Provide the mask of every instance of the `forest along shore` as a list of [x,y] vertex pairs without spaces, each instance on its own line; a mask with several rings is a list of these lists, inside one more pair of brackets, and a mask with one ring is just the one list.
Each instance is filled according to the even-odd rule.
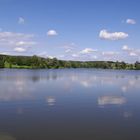
[[103,61],[71,61],[59,60],[56,58],[51,59],[49,58],[44,58],[36,56],[37,55],[31,56],[16,56],[4,55],[0,55],[0,68],[8,68],[33,69],[41,69],[46,68],[50,69],[67,68],[93,68],[110,69],[116,69],[133,70],[140,70],[140,62],[136,62],[132,64],[127,63],[123,62]]

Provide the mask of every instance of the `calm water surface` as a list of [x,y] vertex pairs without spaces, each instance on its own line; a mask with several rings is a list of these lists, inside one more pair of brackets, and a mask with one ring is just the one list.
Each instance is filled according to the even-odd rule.
[[52,70],[15,70],[1,69],[0,72],[0,140],[140,140],[140,71],[122,71],[106,70],[84,69],[74,69]]

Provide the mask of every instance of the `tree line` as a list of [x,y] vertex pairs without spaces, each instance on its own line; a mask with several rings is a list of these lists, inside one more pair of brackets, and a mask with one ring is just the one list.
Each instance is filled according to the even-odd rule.
[[140,62],[138,62],[138,61],[133,64],[129,64],[124,62],[118,62],[120,61],[115,62],[111,61],[69,61],[59,60],[56,58],[51,59],[49,58],[44,58],[36,56],[37,55],[31,56],[14,56],[4,55],[0,55],[0,68],[17,68],[34,69],[41,69],[46,68],[50,69],[67,68],[93,68],[110,69],[117,69],[140,70]]

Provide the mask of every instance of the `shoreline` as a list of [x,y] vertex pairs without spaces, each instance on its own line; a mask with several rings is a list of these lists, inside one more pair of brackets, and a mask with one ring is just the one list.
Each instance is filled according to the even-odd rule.
[[59,60],[56,58],[46,58],[35,56],[37,55],[31,56],[16,56],[4,55],[0,55],[0,68],[18,69],[55,69],[72,68],[88,68],[105,69],[122,70],[140,70],[140,62],[138,62],[138,61],[132,64],[127,63],[122,61],[123,62],[115,61],[117,62],[111,61],[81,61],[63,60]]

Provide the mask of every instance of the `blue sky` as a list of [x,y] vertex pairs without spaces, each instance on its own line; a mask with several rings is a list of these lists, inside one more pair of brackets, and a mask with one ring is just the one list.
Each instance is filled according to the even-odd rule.
[[131,62],[140,61],[140,17],[139,0],[0,0],[0,54],[23,55],[37,55],[45,57],[57,57],[58,59],[73,60],[88,60],[92,61],[97,60],[105,60],[122,61]]

